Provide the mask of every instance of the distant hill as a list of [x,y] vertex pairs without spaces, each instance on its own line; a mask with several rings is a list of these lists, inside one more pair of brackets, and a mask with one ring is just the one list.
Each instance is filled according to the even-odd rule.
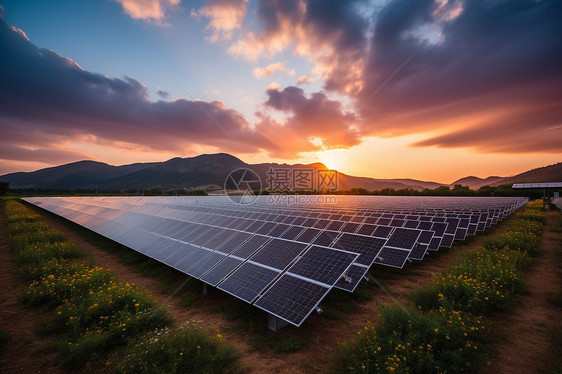
[[[164,162],[140,163],[118,166],[114,166],[94,161],[82,161],[30,172],[18,172],[0,176],[0,181],[8,181],[12,189],[56,189],[60,190],[81,189],[117,190],[159,188],[165,189],[198,188],[205,186],[224,186],[225,179],[230,172],[238,168],[248,168],[254,170],[261,178],[264,188],[267,187],[267,171],[271,168],[303,168],[328,169],[325,165],[318,163],[305,165],[301,164],[278,164],[274,163],[248,164],[230,154],[220,153],[216,154],[205,154],[189,158],[174,158]],[[495,176],[484,179],[472,176],[463,178],[452,183],[450,187],[459,184],[475,189],[485,185],[495,186],[508,183],[562,181],[562,162],[554,165],[535,169],[507,178]],[[338,172],[338,188],[344,190],[355,188],[363,188],[369,190],[380,190],[386,188],[400,189],[409,188],[420,190],[425,188],[434,189],[445,184],[409,179],[380,179],[351,176]]]
[[[212,185],[217,186],[223,186],[226,176],[232,171],[238,168],[249,168],[255,171],[260,177],[265,189],[267,178],[267,171],[271,168],[303,168],[328,169],[325,165],[318,163],[305,165],[301,164],[278,164],[274,163],[248,164],[230,154],[221,153],[217,154],[206,154],[190,158],[174,158],[164,162],[140,163],[118,166],[114,166],[94,161],[82,161],[44,169],[32,172],[21,172],[8,174],[0,176],[0,180],[9,182],[12,189],[90,189],[111,190],[144,189],[158,186],[164,189],[193,188]],[[411,188],[420,190],[424,188],[435,188],[443,184],[409,179],[379,179],[351,176],[338,172],[338,189],[364,188],[370,190],[379,190],[385,188],[392,188],[396,189]]]
[[503,184],[525,183],[554,182],[562,182],[562,162],[559,163],[543,167],[536,168],[511,177],[503,178],[503,179],[492,184],[492,186],[497,186]]
[[481,178],[473,176],[468,176],[470,177],[465,177],[458,180],[450,184],[451,189],[456,185],[467,186],[472,189],[477,189],[483,186],[489,186],[497,182],[501,182],[501,181],[506,178],[497,176],[492,176],[485,178]]

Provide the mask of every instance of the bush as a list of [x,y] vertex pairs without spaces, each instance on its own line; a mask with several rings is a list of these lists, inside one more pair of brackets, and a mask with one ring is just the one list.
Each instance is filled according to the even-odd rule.
[[381,372],[414,373],[447,372],[464,372],[484,360],[487,353],[482,344],[486,341],[485,326],[480,318],[464,312],[443,309],[424,314],[414,310],[406,310],[399,306],[392,306],[381,309],[381,325],[377,328],[370,324],[360,331],[354,343],[342,346],[344,372],[353,372],[370,373]]
[[483,245],[486,249],[491,251],[508,250],[525,252],[534,257],[538,255],[538,247],[539,241],[537,236],[533,234],[522,232],[508,231],[491,237],[483,239]]
[[13,236],[18,235],[24,234],[36,231],[44,231],[49,229],[48,225],[38,220],[35,220],[30,222],[24,221],[13,222],[13,223],[9,225],[9,234]]
[[17,251],[21,251],[26,249],[30,245],[35,245],[38,243],[53,243],[65,241],[65,237],[60,231],[51,229],[46,230],[29,232],[17,235],[11,236],[11,242],[13,246]]
[[510,221],[508,231],[515,232],[520,232],[529,234],[540,235],[542,231],[543,224],[537,221],[530,220],[519,217],[515,217],[514,219]]
[[529,209],[524,212],[516,215],[518,216],[515,217],[532,221],[538,222],[542,224],[546,222],[546,215],[543,213],[545,212]]
[[83,261],[79,261],[72,259],[61,259],[55,258],[50,260],[49,260],[40,265],[34,263],[30,263],[22,266],[19,270],[19,274],[23,277],[30,280],[38,280],[49,275],[59,276],[57,275],[73,274],[77,272],[83,271],[91,265]]
[[20,301],[32,305],[46,305],[47,307],[60,305],[63,301],[68,299],[85,297],[90,293],[102,287],[110,287],[114,285],[115,274],[110,270],[98,267],[88,267],[72,274],[61,274],[57,276],[53,274],[47,275],[42,277],[38,280],[32,282],[28,288],[19,294]]
[[508,251],[494,252],[482,250],[466,254],[460,261],[454,264],[448,269],[438,274],[430,284],[411,294],[412,301],[424,310],[438,309],[442,307],[480,314],[497,311],[505,311],[512,305],[515,295],[523,289],[524,285],[522,278],[523,272],[530,263],[530,259],[526,254],[515,251]]
[[42,263],[54,259],[69,259],[81,256],[81,251],[79,246],[73,242],[65,241],[60,241],[53,243],[37,243],[24,245],[20,251],[16,253],[16,260],[21,264],[33,264],[33,266],[41,266]]
[[144,333],[148,329],[160,328],[171,322],[171,317],[165,308],[160,308],[151,297],[137,287],[129,284],[115,282],[95,292],[91,292],[84,298],[68,300],[56,309],[55,325],[62,331],[66,330],[75,335],[87,330],[92,330],[100,332],[109,331],[124,336],[131,336],[136,335],[140,332]]
[[235,373],[241,371],[236,363],[237,357],[232,347],[225,344],[222,335],[218,334],[215,338],[209,338],[197,325],[189,324],[173,330],[165,329],[150,333],[128,347],[124,358],[114,366],[117,373],[136,373],[140,372],[161,373]]

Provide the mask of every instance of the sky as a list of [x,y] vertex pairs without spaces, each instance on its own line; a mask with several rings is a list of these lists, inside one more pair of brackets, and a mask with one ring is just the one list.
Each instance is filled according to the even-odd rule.
[[379,178],[412,178],[447,183],[466,176],[507,176],[562,161],[562,22],[562,2],[555,0],[263,0],[158,0],[42,1],[0,0],[0,174],[38,169],[88,159],[119,165],[226,151],[249,163],[321,163],[346,174]]

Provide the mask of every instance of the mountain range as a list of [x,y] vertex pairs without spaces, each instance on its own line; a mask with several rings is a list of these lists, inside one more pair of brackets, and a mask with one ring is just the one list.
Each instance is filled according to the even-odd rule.
[[[308,164],[278,164],[274,163],[248,164],[230,154],[220,153],[217,154],[205,154],[189,158],[175,158],[162,162],[140,163],[118,166],[113,166],[105,163],[93,161],[81,161],[30,172],[17,172],[0,176],[0,181],[9,182],[12,189],[57,189],[61,190],[80,189],[116,190],[137,189],[145,189],[159,187],[163,189],[194,188],[209,187],[222,189],[225,179],[231,171],[240,168],[248,168],[257,173],[265,187],[269,168],[282,169],[303,169],[328,170],[326,166],[320,163]],[[485,185],[497,186],[502,184],[528,182],[547,182],[562,181],[562,162],[557,164],[530,170],[511,177],[492,176],[487,178],[480,178],[473,176],[466,177],[453,182],[450,186],[458,184],[476,189]],[[447,184],[411,179],[381,179],[351,176],[338,172],[338,189],[363,188],[369,190],[378,190],[386,188],[400,189],[409,188],[420,190],[427,188],[433,189]]]

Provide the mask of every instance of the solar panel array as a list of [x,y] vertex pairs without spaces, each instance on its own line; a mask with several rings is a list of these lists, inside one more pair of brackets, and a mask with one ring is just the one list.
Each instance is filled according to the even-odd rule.
[[[331,200],[332,204],[313,203],[284,205],[273,204],[270,197],[259,197],[253,204],[237,205],[224,196],[209,197],[37,197],[24,200],[63,217],[224,291],[296,326],[300,326],[333,287],[353,292],[373,264],[402,268],[408,260],[422,260],[428,252],[451,246],[455,240],[462,240],[499,222],[526,202],[526,198],[491,198],[338,196]],[[327,200],[319,195],[316,200]]]

